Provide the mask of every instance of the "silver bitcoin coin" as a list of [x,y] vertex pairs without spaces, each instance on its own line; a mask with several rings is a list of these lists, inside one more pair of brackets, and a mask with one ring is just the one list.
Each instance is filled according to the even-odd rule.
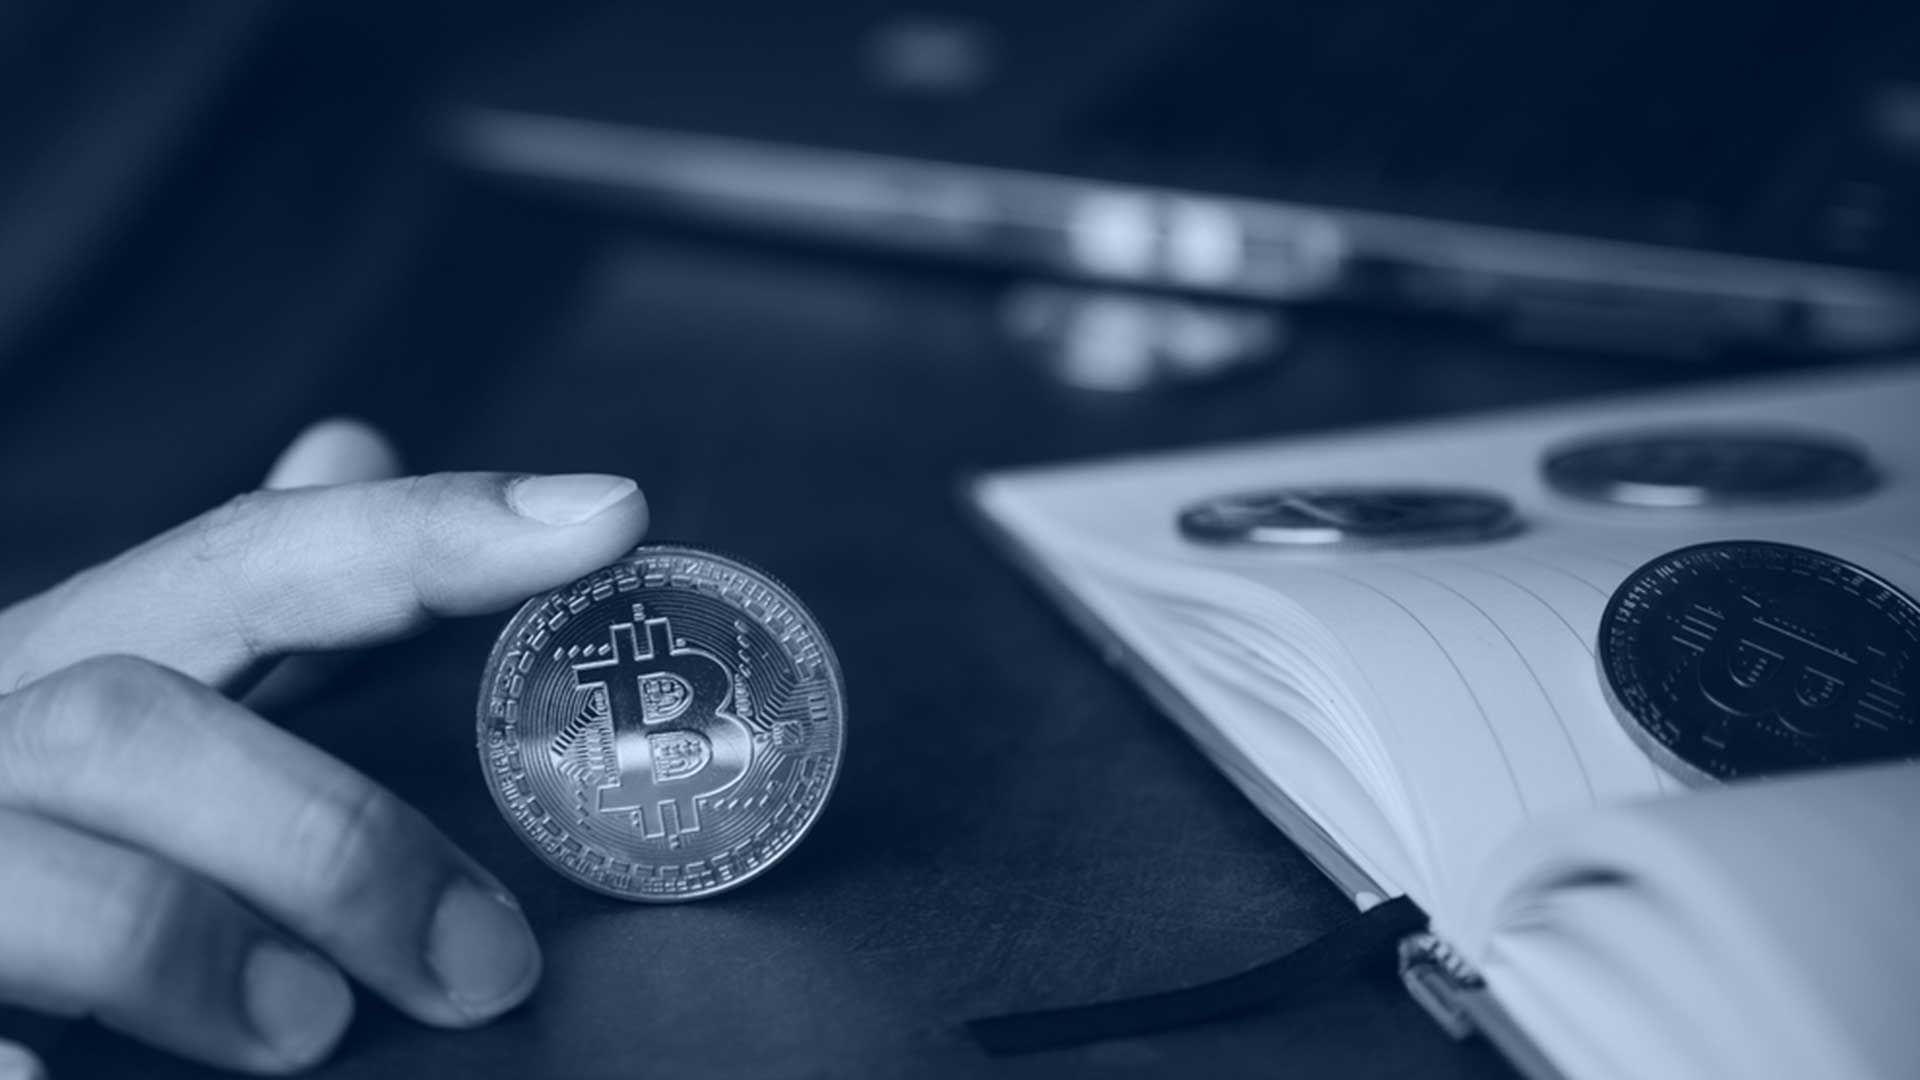
[[1544,479],[1557,492],[1580,499],[1626,506],[1678,508],[1835,499],[1863,494],[1878,485],[1878,473],[1864,452],[1843,441],[1794,432],[1755,429],[1701,428],[1631,432],[1573,442],[1549,451],[1543,463]]
[[1612,596],[1599,627],[1597,658],[1606,695],[1624,729],[1650,756],[1678,778],[1695,783],[1920,756],[1920,608],[1900,590],[1850,562],[1804,547],[1760,541],[1726,541],[1686,547],[1659,557],[1629,575]]
[[1187,507],[1179,515],[1178,524],[1183,536],[1201,543],[1270,545],[1299,548],[1334,548],[1417,545],[1471,542],[1507,536],[1522,525],[1510,501],[1496,494],[1480,491],[1410,486],[1396,487],[1343,486],[1287,488],[1214,497]]
[[804,837],[831,796],[845,741],[845,691],[836,658],[817,622],[786,587],[748,566],[713,553],[653,545],[523,606],[499,636],[485,671],[479,697],[478,748],[486,779],[500,810],[534,852],[562,874],[601,892],[636,901],[679,901],[709,896],[742,884],[768,869]]

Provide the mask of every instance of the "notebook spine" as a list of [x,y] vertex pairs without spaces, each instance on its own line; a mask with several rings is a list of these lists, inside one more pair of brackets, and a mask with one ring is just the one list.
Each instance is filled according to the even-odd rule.
[[1458,1041],[1476,1035],[1490,1042],[1522,1076],[1532,1080],[1566,1080],[1565,1075],[1500,1005],[1477,970],[1458,951],[1430,932],[1419,932],[1400,939],[1398,953],[1400,977],[1411,995],[1447,1034]]
[[1484,981],[1457,952],[1433,934],[1423,932],[1403,938],[1399,944],[1398,959],[1400,977],[1411,995],[1449,1036],[1457,1040],[1465,1039],[1477,1030],[1463,995],[1484,990]]

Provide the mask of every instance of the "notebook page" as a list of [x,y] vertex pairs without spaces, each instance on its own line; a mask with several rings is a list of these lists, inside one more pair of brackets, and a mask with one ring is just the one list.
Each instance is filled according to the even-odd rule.
[[1570,1076],[1892,1077],[1920,1075],[1920,1026],[1913,1023],[1913,1004],[1920,999],[1920,943],[1913,906],[1920,889],[1920,848],[1912,834],[1920,815],[1920,765],[1901,764],[1726,786],[1691,798],[1617,808],[1537,823],[1497,856],[1453,941],[1470,956],[1508,1012]]
[[1433,870],[1416,896],[1438,918],[1453,909],[1490,854],[1527,820],[1545,814],[1684,790],[1630,741],[1602,694],[1593,641],[1604,601],[1634,568],[1670,549],[1730,535],[1817,547],[1859,563],[1920,596],[1920,562],[1908,537],[1920,538],[1920,513],[1910,499],[1824,511],[1817,519],[1784,519],[1779,515],[1718,515],[1718,528],[1688,523],[1659,528],[1583,529],[1573,537],[1542,523],[1533,533],[1498,544],[1350,559],[1304,574],[1296,569],[1235,569],[1234,577],[1288,595],[1344,644],[1367,717],[1393,764],[1390,774],[1416,809],[1418,845],[1431,853]]
[[[1659,553],[1700,540],[1745,537],[1804,543],[1853,559],[1911,589],[1920,565],[1908,554],[1920,532],[1920,489],[1909,469],[1920,460],[1920,436],[1907,418],[1920,414],[1920,370],[1894,369],[1797,379],[1676,396],[1121,461],[997,477],[981,488],[989,515],[1018,517],[1015,535],[1051,561],[1104,568],[1088,587],[1145,591],[1204,580],[1212,593],[1254,606],[1260,596],[1283,596],[1337,646],[1316,662],[1337,673],[1386,764],[1361,778],[1427,871],[1407,888],[1437,917],[1455,907],[1489,853],[1532,816],[1678,789],[1626,739],[1600,691],[1592,650],[1602,605],[1628,572]],[[1885,490],[1858,502],[1744,512],[1648,511],[1590,505],[1558,497],[1542,485],[1537,466],[1546,447],[1571,437],[1667,423],[1734,423],[1742,420],[1840,433],[1866,444],[1890,475]],[[1196,545],[1178,535],[1178,510],[1204,496],[1287,484],[1431,483],[1490,488],[1512,498],[1530,525],[1520,536],[1492,543],[1406,551],[1335,555]]]
[[[1052,575],[1139,658],[1177,688],[1209,723],[1188,733],[1262,810],[1279,820],[1273,803],[1284,800],[1305,814],[1351,860],[1377,897],[1399,894],[1423,873],[1401,841],[1401,830],[1383,818],[1376,793],[1365,790],[1356,778],[1366,772],[1340,756],[1340,741],[1326,727],[1325,704],[1335,689],[1329,684],[1271,678],[1269,664],[1292,649],[1285,637],[1253,645],[1259,630],[1218,620],[1227,603],[1190,579],[1161,594],[1118,587],[1103,578],[1093,563],[1056,551]],[[1312,665],[1291,657],[1282,662],[1290,670],[1309,670]],[[1020,511],[1009,508],[1005,522],[1020,528]],[[1261,625],[1285,621],[1268,618]]]

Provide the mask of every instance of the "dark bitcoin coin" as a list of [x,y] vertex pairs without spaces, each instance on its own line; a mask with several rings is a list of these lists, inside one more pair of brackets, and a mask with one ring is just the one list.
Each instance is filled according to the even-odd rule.
[[750,567],[710,553],[675,547],[643,547],[617,563],[523,606],[495,643],[481,686],[477,739],[485,776],[501,810],[535,852],[558,870],[589,887],[631,900],[691,900],[731,888],[763,872],[801,840],[820,813],[836,780],[844,741],[845,695],[837,662],[817,623],[786,588]]
[[1811,549],[1761,541],[1727,541],[1681,548],[1640,567],[1615,591],[1601,619],[1598,656],[1603,685],[1623,727],[1658,762],[1687,781],[1720,780],[1920,755],[1920,607],[1895,587],[1851,563]]
[[1520,523],[1510,503],[1502,496],[1485,492],[1437,488],[1356,486],[1292,488],[1215,497],[1186,508],[1178,519],[1181,532],[1191,540],[1220,544],[1260,544],[1309,548],[1399,546],[1480,541],[1516,532]]
[[1832,499],[1862,494],[1877,486],[1877,474],[1865,453],[1843,442],[1796,433],[1765,430],[1703,428],[1634,432],[1572,443],[1549,452],[1543,467],[1547,483],[1561,493],[1598,502],[1647,507],[1690,507]]

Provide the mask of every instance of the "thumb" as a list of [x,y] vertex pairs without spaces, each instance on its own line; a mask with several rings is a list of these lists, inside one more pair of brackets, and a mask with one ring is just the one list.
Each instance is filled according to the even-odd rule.
[[263,486],[270,489],[285,489],[391,479],[402,472],[399,454],[385,436],[367,423],[348,418],[329,418],[309,426],[293,440],[274,463]]

